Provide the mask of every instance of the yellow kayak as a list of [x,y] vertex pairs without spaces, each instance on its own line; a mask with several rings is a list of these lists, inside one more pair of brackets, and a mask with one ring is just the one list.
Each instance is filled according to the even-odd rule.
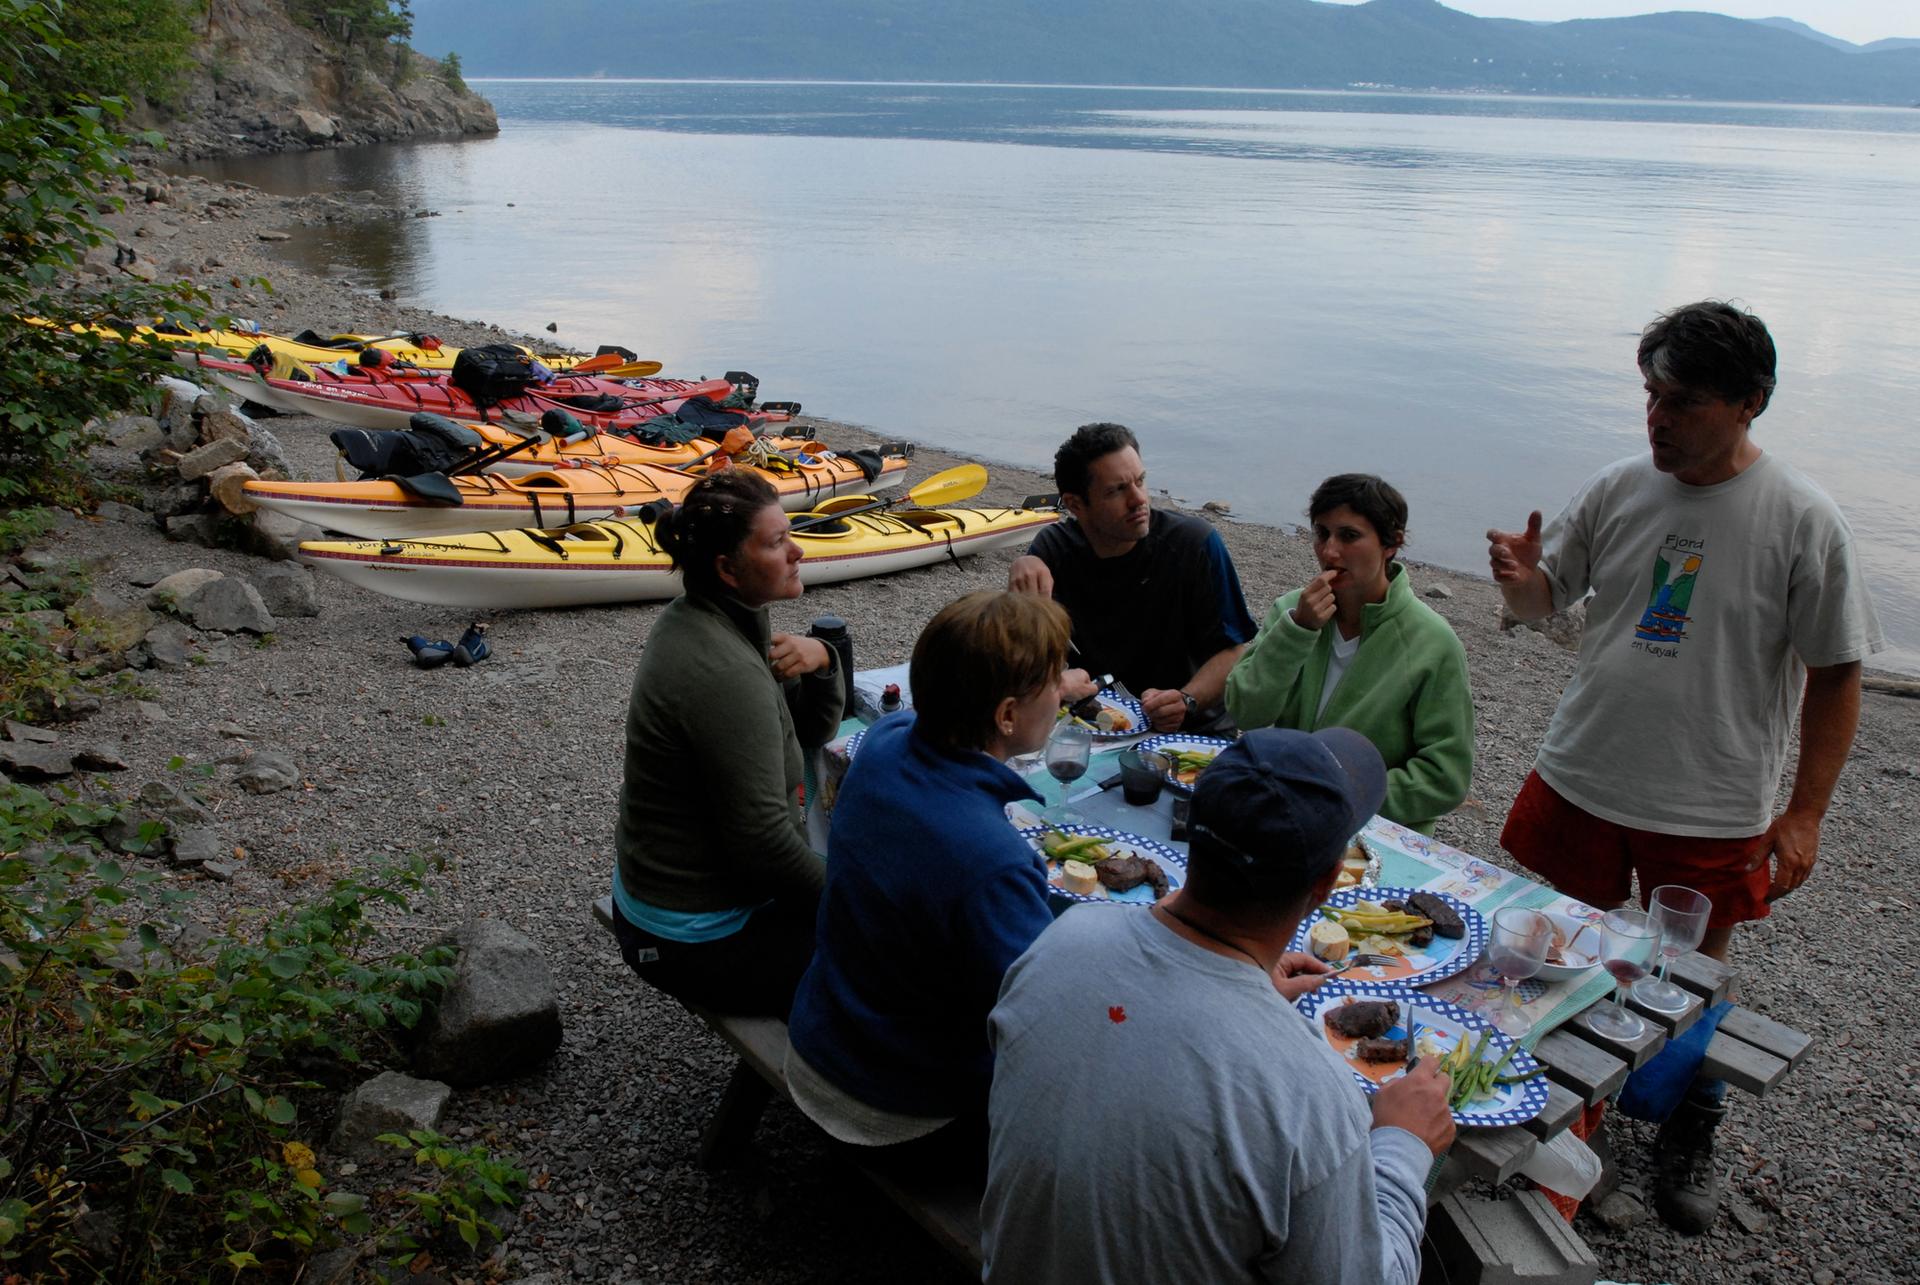
[[[300,559],[311,567],[388,596],[420,603],[480,609],[560,607],[668,599],[680,593],[679,580],[647,521],[624,518],[546,530],[483,532],[425,540],[311,541],[300,545]],[[1059,515],[1052,509],[941,507],[847,513],[869,501],[841,496],[816,515],[796,515],[794,538],[804,551],[799,570],[804,584],[819,585],[893,572],[1026,543]],[[821,524],[799,527],[817,515]]]
[[[275,357],[307,364],[325,364],[354,357],[365,348],[379,348],[391,353],[396,360],[429,370],[451,370],[460,349],[431,335],[415,333],[391,335],[339,334],[323,336],[307,330],[294,338],[253,329],[195,330],[161,324],[135,326],[130,332],[103,326],[69,326],[76,332],[90,331],[105,338],[160,344],[173,349],[180,364],[192,366],[191,353],[206,352],[243,360],[264,344]],[[659,362],[624,359],[595,372],[610,378],[645,377],[659,372]],[[595,358],[583,354],[538,352],[521,348],[553,370],[564,370]],[[34,324],[53,324],[37,319],[27,319]]]

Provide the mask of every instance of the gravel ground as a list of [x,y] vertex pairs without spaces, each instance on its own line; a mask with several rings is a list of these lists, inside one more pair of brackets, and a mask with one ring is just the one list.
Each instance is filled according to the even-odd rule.
[[[390,931],[408,945],[466,916],[499,916],[541,945],[558,979],[567,1040],[540,1075],[458,1094],[447,1127],[512,1150],[541,1183],[510,1232],[508,1275],[604,1281],[943,1281],[963,1278],[914,1227],[831,1157],[815,1131],[784,1103],[770,1109],[749,1168],[711,1175],[693,1164],[697,1138],[727,1076],[727,1053],[699,1024],[634,981],[587,910],[608,884],[625,699],[634,664],[658,605],[492,615],[493,658],[471,669],[415,670],[400,636],[457,637],[467,616],[393,601],[322,578],[317,618],[286,621],[268,645],[216,647],[214,662],[147,676],[148,702],[113,701],[87,725],[87,737],[115,742],[131,765],[119,787],[166,777],[171,755],[204,764],[234,752],[230,723],[299,764],[306,787],[261,797],[239,792],[225,767],[208,784],[219,821],[248,854],[234,883],[202,885],[209,912],[234,915],[279,902],[378,853],[425,851],[448,861],[430,902]],[[1764,1100],[1737,1095],[1723,1150],[1733,1170],[1731,1209],[1704,1240],[1680,1239],[1652,1220],[1616,1234],[1584,1216],[1578,1226],[1615,1280],[1692,1282],[1909,1279],[1920,1250],[1903,1181],[1920,1137],[1913,957],[1920,951],[1908,821],[1920,792],[1920,704],[1870,694],[1813,880],[1735,942],[1743,1002],[1818,1037],[1805,1063]],[[499,332],[403,308],[265,260],[254,236],[311,215],[312,205],[174,180],[170,202],[137,214],[189,266],[221,302],[286,327],[429,328],[461,341]],[[1500,631],[1495,588],[1485,579],[1413,565],[1416,588],[1444,583],[1453,596],[1434,603],[1466,643],[1480,722],[1473,797],[1439,828],[1441,839],[1500,861],[1497,833],[1573,663],[1572,654],[1529,630]],[[1011,553],[816,591],[774,609],[776,627],[798,630],[828,611],[850,620],[861,667],[900,663],[931,613],[961,592],[1003,584]],[[58,547],[109,560],[96,578],[111,589],[192,565],[243,573],[250,557],[170,543],[142,525],[71,522]],[[1221,520],[1255,614],[1313,571],[1300,533]],[[332,476],[324,423],[280,417],[270,425],[305,474]],[[1629,1182],[1642,1173],[1652,1132],[1628,1123],[1613,1134]],[[1046,478],[995,466],[990,500],[1052,489]],[[885,429],[825,425],[822,436],[839,445],[883,436]],[[922,447],[914,479],[963,458]],[[271,297],[244,281],[256,272],[274,279]],[[236,203],[209,219],[205,200],[219,195]],[[1072,426],[1048,423],[1033,430],[1051,441]],[[752,354],[714,354],[719,369]]]

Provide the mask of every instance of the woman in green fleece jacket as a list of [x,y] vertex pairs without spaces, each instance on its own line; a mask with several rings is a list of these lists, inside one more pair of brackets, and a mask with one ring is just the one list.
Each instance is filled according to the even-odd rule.
[[1408,507],[1397,489],[1372,474],[1346,474],[1327,479],[1314,493],[1308,506],[1315,554],[1323,571],[1306,586],[1280,598],[1228,677],[1225,696],[1228,712],[1243,730],[1268,725],[1310,731],[1337,725],[1356,730],[1372,741],[1389,767],[1387,796],[1380,814],[1425,833],[1467,796],[1473,762],[1474,716],[1464,649],[1446,621],[1414,596],[1406,570],[1396,559],[1405,536]]
[[786,1015],[799,979],[811,958],[824,863],[808,842],[798,794],[803,778],[802,751],[830,740],[840,723],[843,688],[834,649],[817,639],[771,631],[767,604],[800,596],[799,550],[774,490],[754,472],[728,470],[702,478],[658,530],[686,591],[666,608],[650,630],[633,683],[627,718],[625,770],[616,834],[615,925],[623,956],[643,979],[678,998],[725,1012]]

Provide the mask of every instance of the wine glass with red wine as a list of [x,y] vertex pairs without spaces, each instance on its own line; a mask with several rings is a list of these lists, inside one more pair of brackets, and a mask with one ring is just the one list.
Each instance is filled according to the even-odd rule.
[[[1065,791],[1070,791],[1072,784],[1087,772],[1092,754],[1092,730],[1072,720],[1063,720],[1058,724],[1048,740],[1045,751],[1045,763],[1049,773],[1060,783]],[[1070,809],[1063,791],[1062,801],[1053,812],[1052,820],[1058,825],[1076,824],[1081,818]]]
[[1606,913],[1600,924],[1603,965],[1615,981],[1614,999],[1594,1006],[1586,1017],[1589,1028],[1605,1037],[1622,1041],[1635,1039],[1645,1032],[1646,1024],[1640,1016],[1626,1010],[1621,1003],[1626,987],[1647,974],[1661,938],[1661,929],[1647,912],[1636,909],[1617,909]]

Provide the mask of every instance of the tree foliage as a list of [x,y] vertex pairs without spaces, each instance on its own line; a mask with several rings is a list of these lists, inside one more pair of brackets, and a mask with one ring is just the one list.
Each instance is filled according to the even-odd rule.
[[390,40],[404,40],[412,30],[412,16],[408,0],[290,0],[289,10],[295,20],[333,36],[349,54],[357,44],[364,47]]
[[[127,318],[169,318],[179,324],[196,324],[206,316],[206,295],[186,284],[152,284],[121,275],[91,285],[79,271],[90,250],[115,244],[99,215],[123,206],[122,192],[133,177],[124,155],[133,139],[117,130],[128,108],[124,97],[75,80],[75,66],[92,67],[87,75],[106,75],[113,59],[92,57],[65,33],[66,8],[57,0],[0,0],[0,24],[9,35],[0,45],[0,505],[44,499],[71,501],[81,492],[90,421],[136,404],[148,395],[152,376],[168,368],[167,346],[122,343],[97,329],[125,327]],[[158,147],[159,136],[146,133],[140,140]]]
[[16,88],[23,96],[25,110],[39,114],[103,96],[142,98],[159,104],[170,101],[191,62],[187,53],[193,38],[190,0],[59,0],[55,4],[25,6],[51,8],[59,14],[59,33],[53,41],[29,42],[17,52],[29,73]]

